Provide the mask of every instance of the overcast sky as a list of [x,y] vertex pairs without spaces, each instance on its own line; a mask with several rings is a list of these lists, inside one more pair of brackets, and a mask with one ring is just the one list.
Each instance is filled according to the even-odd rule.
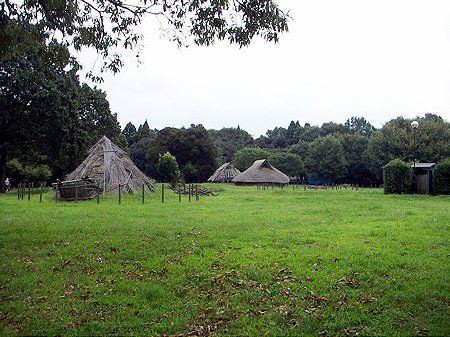
[[[280,7],[291,12],[290,32],[282,36],[279,45],[256,40],[247,48],[240,49],[236,46],[223,43],[210,47],[192,47],[181,50],[163,38],[156,25],[146,24],[141,29],[145,37],[141,58],[144,63],[138,66],[131,54],[125,59],[126,65],[119,75],[107,75],[100,87],[105,90],[113,112],[117,113],[122,127],[130,120],[137,126],[147,119],[151,128],[177,127],[201,124],[208,128],[219,128],[239,125],[256,137],[277,126],[287,126],[291,120],[320,124],[328,121],[343,122],[352,115],[363,116],[378,127],[390,119],[400,115],[408,117],[434,112],[449,120],[450,116],[450,0],[445,0],[277,0]],[[88,69],[93,61],[85,60],[85,65]]]

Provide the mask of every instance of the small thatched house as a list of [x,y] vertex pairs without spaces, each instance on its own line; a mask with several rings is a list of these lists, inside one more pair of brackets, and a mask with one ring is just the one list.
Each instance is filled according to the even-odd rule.
[[262,159],[254,162],[254,164],[246,170],[238,175],[232,180],[235,184],[239,184],[243,185],[248,184],[262,184],[281,185],[285,185],[289,183],[289,177],[274,167],[266,159]]
[[143,183],[149,190],[154,190],[154,186],[152,182],[144,173],[139,170],[128,156],[123,150],[113,143],[104,135],[89,151],[87,158],[71,173],[66,178],[66,180],[73,180],[91,178],[104,192],[117,192],[120,184],[122,191],[130,193],[141,190]]
[[208,180],[210,182],[215,182],[219,183],[227,182],[231,182],[231,180],[239,174],[241,173],[238,169],[233,166],[233,164],[228,162],[220,166]]

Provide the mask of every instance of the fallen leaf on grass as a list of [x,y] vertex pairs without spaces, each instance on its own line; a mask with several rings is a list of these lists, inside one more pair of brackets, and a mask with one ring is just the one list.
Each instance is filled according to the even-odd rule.
[[376,298],[372,297],[362,297],[364,298],[360,298],[356,299],[356,301],[363,304],[375,302],[376,300]]
[[3,314],[0,317],[0,321],[10,321],[12,318],[12,316],[10,312],[7,312]]
[[320,296],[316,294],[312,291],[305,297],[303,298],[307,300],[308,301],[314,301],[318,303],[319,305],[322,302],[328,301],[328,299],[326,297]]
[[30,257],[24,257],[19,260],[17,261],[24,263],[30,263],[34,262],[32,258]]
[[424,336],[428,335],[429,331],[427,328],[423,328],[415,327],[414,329],[415,333],[419,335]]
[[91,275],[94,274],[94,269],[93,271],[90,267],[86,267],[83,269],[83,273],[87,275]]
[[354,279],[347,279],[346,277],[342,277],[344,278],[339,279],[338,283],[341,285],[357,285],[357,281]]

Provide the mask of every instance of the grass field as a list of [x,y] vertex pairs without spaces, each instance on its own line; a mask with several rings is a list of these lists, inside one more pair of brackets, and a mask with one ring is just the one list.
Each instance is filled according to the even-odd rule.
[[120,205],[114,197],[94,201],[55,203],[48,193],[41,204],[35,195],[30,201],[18,201],[15,194],[0,195],[0,298],[0,335],[103,335],[107,334],[166,335],[313,335],[450,335],[450,198],[444,196],[384,195],[381,189],[340,190],[264,189],[226,185],[213,185],[221,190],[218,197],[204,197],[189,204],[185,196],[179,205],[177,195],[166,193],[166,203],[161,204],[159,192],[147,197],[143,206],[139,195],[125,197]]

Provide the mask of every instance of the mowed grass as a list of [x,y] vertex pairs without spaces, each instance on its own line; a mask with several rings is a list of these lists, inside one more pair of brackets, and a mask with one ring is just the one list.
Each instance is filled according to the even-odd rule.
[[450,294],[449,278],[450,198],[445,196],[385,195],[381,189],[337,190],[270,189],[266,190],[228,185],[209,185],[221,190],[219,196],[202,197],[189,203],[186,195],[178,204],[178,196],[166,191],[166,203],[161,203],[159,186],[157,193],[147,196],[143,206],[139,195],[124,197],[120,206],[114,196],[101,199],[98,206],[95,201],[55,203],[47,193],[42,204],[35,195],[30,201],[18,201],[15,194],[0,195],[1,312],[0,329],[1,335],[104,335],[108,334],[165,335],[307,335],[450,335],[449,303]]

